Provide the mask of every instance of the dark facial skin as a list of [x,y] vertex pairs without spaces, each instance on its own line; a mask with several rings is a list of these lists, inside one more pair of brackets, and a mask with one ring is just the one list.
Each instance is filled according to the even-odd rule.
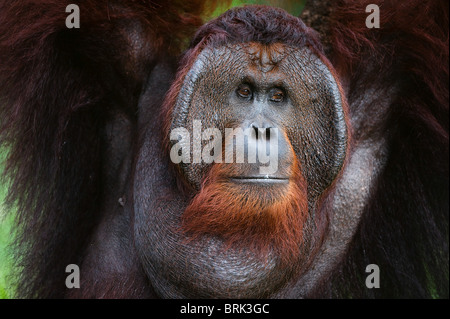
[[[241,127],[245,129],[252,125],[278,128],[281,136],[286,136],[296,155],[305,166],[305,170],[308,175],[308,183],[314,195],[321,194],[326,187],[330,185],[341,168],[346,146],[346,130],[342,108],[337,110],[334,104],[340,103],[339,91],[335,83],[330,85],[333,80],[332,76],[320,60],[307,52],[296,52],[292,49],[277,45],[271,48],[271,52],[280,51],[268,62],[263,61],[269,57],[256,58],[261,46],[256,44],[251,44],[244,46],[236,46],[231,49],[222,48],[209,53],[205,51],[192,68],[185,87],[186,92],[193,90],[192,96],[187,95],[191,102],[191,107],[180,102],[175,108],[171,128],[184,127],[192,131],[193,120],[201,120],[203,128],[217,127],[223,132],[225,128]],[[198,186],[203,175],[204,165],[182,165],[189,182]],[[249,97],[243,98],[238,94],[243,87],[249,90]],[[273,94],[283,92],[283,101],[273,101]],[[199,76],[197,68],[203,68],[200,80],[190,84],[191,79]]]
[[[171,128],[184,127],[192,132],[193,120],[201,120],[203,129],[215,127],[223,133],[225,128],[242,128],[255,127],[263,130],[272,127],[278,128],[278,140],[280,147],[277,173],[265,180],[258,174],[254,164],[225,163],[229,175],[224,178],[243,191],[256,192],[274,192],[293,182],[291,166],[295,158],[301,166],[307,185],[308,214],[304,225],[303,242],[299,243],[301,254],[289,265],[281,263],[275,247],[261,256],[250,249],[230,247],[220,235],[212,236],[205,235],[189,241],[189,235],[181,231],[181,216],[191,200],[201,189],[201,184],[212,164],[180,164],[181,176],[172,173],[166,154],[155,159],[148,150],[154,149],[160,142],[153,138],[162,129],[158,124],[148,129],[138,160],[134,187],[135,219],[135,240],[141,262],[158,295],[162,297],[272,297],[285,292],[289,284],[295,283],[313,261],[318,250],[321,234],[315,227],[320,212],[319,201],[343,167],[347,149],[347,125],[345,120],[343,103],[337,83],[325,64],[307,49],[300,50],[277,44],[270,48],[252,43],[203,50],[187,75],[173,111]],[[176,182],[176,178],[183,178],[191,188],[191,192],[182,198]],[[284,178],[286,183],[276,183],[277,178]],[[245,178],[237,181],[237,176]]]

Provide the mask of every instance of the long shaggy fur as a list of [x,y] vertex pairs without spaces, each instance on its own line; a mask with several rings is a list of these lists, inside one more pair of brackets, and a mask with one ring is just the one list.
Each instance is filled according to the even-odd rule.
[[[98,0],[78,1],[39,0],[9,1],[1,0],[0,5],[0,146],[8,152],[6,174],[11,182],[8,202],[12,211],[16,211],[19,230],[17,257],[21,271],[18,293],[19,297],[62,297],[66,265],[73,263],[79,264],[84,246],[99,218],[98,213],[103,188],[101,170],[105,163],[102,154],[104,143],[101,132],[109,110],[115,106],[130,114],[135,114],[140,91],[153,58],[167,53],[178,54],[187,38],[201,23],[200,15],[212,7],[214,1],[114,1]],[[67,4],[79,4],[81,29],[67,29],[65,25]],[[130,38],[141,43],[134,47]]]
[[[340,265],[316,292],[316,296],[326,297],[429,298],[435,297],[448,298],[449,294],[448,224],[449,220],[449,142],[448,135],[449,113],[449,36],[448,19],[449,9],[447,1],[340,1],[331,3],[320,23],[325,30],[322,35],[331,61],[342,77],[349,79],[347,94],[351,114],[361,116],[354,104],[364,96],[366,86],[375,83],[384,87],[400,86],[390,106],[387,119],[377,132],[364,132],[364,134],[382,134],[388,139],[388,162],[376,182],[375,190],[366,206],[360,227]],[[373,262],[381,268],[381,289],[365,289],[365,267]],[[366,6],[373,3],[380,5],[380,29],[369,29],[365,26]]]

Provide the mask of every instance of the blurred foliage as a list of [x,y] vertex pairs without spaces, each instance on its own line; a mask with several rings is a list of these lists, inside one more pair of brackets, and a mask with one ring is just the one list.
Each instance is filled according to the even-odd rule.
[[261,4],[273,6],[282,8],[292,14],[292,15],[299,16],[305,4],[305,0],[290,1],[276,0],[268,0],[264,1],[258,0],[250,0],[244,1],[238,0],[234,0],[231,2],[231,6],[219,6],[210,18],[213,18],[221,14],[227,10],[231,7],[247,5],[252,4]]
[[[11,279],[13,267],[12,268],[11,250],[9,246],[12,243],[13,233],[12,227],[13,223],[13,216],[11,215],[6,216],[5,208],[3,204],[7,191],[7,185],[3,180],[0,184],[0,299],[7,298],[12,295],[12,281]],[[5,152],[0,149],[0,174],[3,172],[5,155]]]

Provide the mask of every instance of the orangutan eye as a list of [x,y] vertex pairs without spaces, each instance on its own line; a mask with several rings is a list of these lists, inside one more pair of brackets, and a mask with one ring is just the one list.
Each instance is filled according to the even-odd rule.
[[236,92],[239,97],[246,99],[250,99],[252,96],[252,92],[251,88],[247,85],[243,85],[239,87]]
[[275,89],[270,92],[270,100],[273,102],[280,102],[284,101],[285,95],[283,91],[279,89]]

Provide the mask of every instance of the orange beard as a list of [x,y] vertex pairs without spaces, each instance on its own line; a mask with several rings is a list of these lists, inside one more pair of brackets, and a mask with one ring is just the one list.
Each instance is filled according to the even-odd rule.
[[188,206],[182,216],[182,230],[193,239],[205,235],[218,237],[223,239],[227,248],[247,249],[261,257],[273,251],[283,264],[289,263],[298,257],[303,241],[303,226],[307,217],[308,209],[306,182],[301,173],[299,166],[296,162],[293,166],[293,173],[289,183],[272,185],[253,185],[249,183],[237,184],[229,180],[228,176],[232,176],[224,164],[216,164],[212,167],[199,192]]

